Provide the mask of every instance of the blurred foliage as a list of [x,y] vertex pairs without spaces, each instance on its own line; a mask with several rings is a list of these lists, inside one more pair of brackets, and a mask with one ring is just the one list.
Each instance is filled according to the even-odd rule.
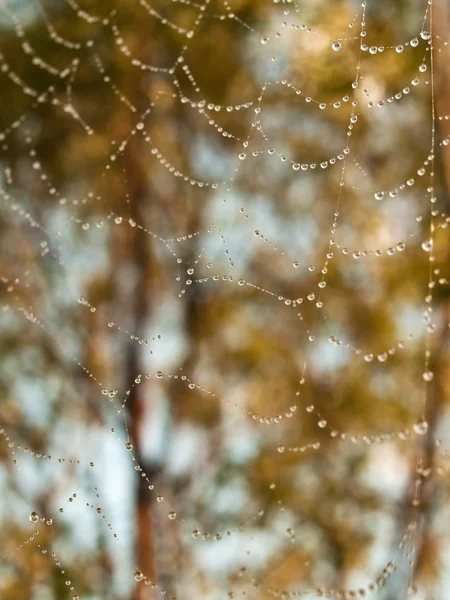
[[[64,598],[72,591],[84,598],[150,598],[151,588],[132,580],[136,567],[178,598],[223,598],[233,588],[264,599],[281,595],[274,590],[362,587],[376,581],[391,558],[408,564],[397,548],[407,521],[430,524],[417,547],[417,581],[440,586],[443,567],[436,558],[444,542],[430,523],[447,505],[445,469],[439,471],[432,441],[447,408],[448,356],[444,349],[448,287],[439,284],[433,289],[436,330],[431,337],[433,377],[430,432],[424,454],[437,476],[432,500],[410,512],[410,477],[423,439],[410,434],[422,406],[425,335],[421,317],[429,266],[420,243],[429,234],[428,177],[415,174],[431,151],[430,76],[417,71],[423,59],[430,65],[426,41],[397,53],[391,47],[420,34],[424,3],[381,0],[367,7],[368,44],[387,47],[383,54],[362,52],[359,90],[351,90],[360,54],[360,5],[350,2],[269,2],[265,0],[212,1],[204,5],[180,0],[126,1],[70,0],[27,3],[6,1],[1,10],[2,110],[1,296],[3,305],[0,372],[2,444],[1,556],[19,547],[1,562],[1,598]],[[318,167],[345,149],[352,98],[357,100],[343,187],[337,204],[342,161]],[[380,588],[378,597],[402,598],[408,578],[403,567]],[[448,259],[446,229],[436,231],[436,263],[445,279]],[[445,159],[438,159],[436,177],[437,209],[446,212]],[[54,520],[53,526],[39,525],[39,536],[23,545],[34,529],[27,516],[33,510]],[[417,182],[379,204],[373,193],[398,187],[412,176]],[[418,75],[421,83],[390,104],[386,99],[400,92]],[[192,523],[211,535],[209,540],[191,538]],[[316,169],[293,171],[290,161],[317,164]],[[329,252],[325,290],[317,287]],[[110,427],[122,459],[111,456]],[[122,446],[131,435],[135,465]],[[335,38],[345,38],[341,52],[330,51]],[[154,492],[137,472],[141,467],[152,480]],[[112,404],[99,388],[118,391]],[[352,254],[363,247],[372,251],[368,256]],[[100,503],[108,517],[93,514]],[[124,552],[112,537],[117,530]],[[178,518],[166,519],[173,506]]]

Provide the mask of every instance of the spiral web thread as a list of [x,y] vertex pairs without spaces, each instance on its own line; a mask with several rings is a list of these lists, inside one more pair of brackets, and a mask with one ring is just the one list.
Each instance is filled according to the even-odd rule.
[[[140,17],[150,20],[176,37],[181,48],[173,63],[160,66],[138,57],[121,36],[120,7],[101,17],[88,11],[73,0],[65,0],[73,21],[92,25],[96,34],[77,42],[60,36],[44,3],[36,2],[31,20],[40,19],[50,40],[74,56],[63,71],[41,56],[26,36],[30,21],[12,2],[3,2],[1,9],[4,27],[15,34],[25,59],[59,83],[35,90],[15,71],[13,61],[1,52],[0,63],[4,85],[17,87],[29,100],[26,111],[1,131],[3,179],[1,189],[4,219],[14,222],[34,247],[33,263],[14,273],[2,263],[4,324],[27,321],[65,357],[65,368],[70,376],[69,364],[95,385],[100,399],[117,416],[111,435],[155,497],[157,518],[179,523],[186,547],[211,540],[223,543],[225,538],[241,537],[259,525],[266,512],[264,506],[230,529],[208,531],[182,506],[173,506],[138,462],[129,430],[127,401],[133,389],[150,381],[157,384],[178,380],[189,390],[242,415],[263,430],[281,428],[301,412],[304,418],[313,418],[321,436],[325,433],[336,443],[371,446],[399,441],[417,445],[416,474],[409,521],[401,534],[398,547],[377,578],[359,587],[346,589],[297,585],[284,590],[266,584],[270,570],[243,566],[227,591],[231,597],[362,597],[385,588],[399,565],[408,565],[408,592],[414,593],[415,552],[420,536],[420,509],[424,478],[445,476],[447,450],[440,451],[441,464],[426,475],[421,440],[428,436],[427,405],[434,381],[432,336],[443,324],[433,314],[434,290],[449,286],[435,253],[436,237],[447,228],[450,217],[438,209],[435,176],[436,152],[448,145],[450,136],[437,141],[436,124],[449,118],[436,113],[435,54],[446,53],[447,42],[433,33],[433,3],[425,3],[422,26],[416,37],[399,44],[383,47],[370,37],[370,2],[363,1],[349,26],[352,35],[330,37],[328,32],[301,24],[302,3],[278,2],[267,26],[261,22],[258,28],[233,12],[231,3],[196,2],[173,0],[157,10],[146,0],[139,1]],[[244,402],[237,402],[206,385],[194,374],[150,366],[121,392],[86,365],[30,302],[30,291],[41,284],[35,275],[47,257],[67,284],[67,304],[77,303],[76,311],[93,313],[111,330],[143,348],[156,362],[165,332],[148,339],[143,332],[133,332],[79,292],[79,282],[65,259],[73,236],[73,226],[81,237],[116,228],[131,228],[157,245],[170,259],[178,288],[175,301],[185,302],[191,288],[199,285],[216,290],[233,286],[265,296],[276,316],[278,310],[294,311],[295,326],[304,342],[295,399],[287,410],[277,412],[268,400],[261,415]],[[403,428],[373,433],[341,429],[303,392],[309,381],[312,351],[326,319],[328,329],[332,315],[327,312],[327,297],[334,289],[328,278],[337,255],[348,261],[390,260],[393,268],[400,253],[406,254],[414,245],[419,245],[429,266],[424,301],[425,335],[423,324],[382,350],[362,347],[332,334],[327,341],[367,368],[396,359],[414,340],[424,349],[420,409],[416,419]],[[223,258],[211,257],[204,246],[193,263],[183,260],[183,248],[206,236],[231,247],[232,231],[219,209],[206,228],[165,237],[156,223],[139,222],[129,216],[130,194],[125,195],[122,208],[109,209],[107,196],[92,188],[78,196],[70,191],[70,183],[65,181],[70,201],[52,180],[52,174],[40,160],[32,116],[46,106],[53,111],[55,121],[68,120],[88,142],[98,134],[77,104],[77,78],[87,60],[114,100],[130,113],[132,126],[119,140],[113,140],[101,176],[106,183],[117,171],[127,185],[129,176],[120,164],[135,137],[147,144],[156,164],[184,186],[198,191],[197,200],[201,211],[205,190],[253,229],[249,243],[266,245],[296,275],[320,272],[307,294],[294,299],[248,275],[236,275],[242,258],[227,247]],[[262,158],[281,171],[291,169],[296,179],[312,174],[317,178],[334,177],[335,198],[330,237],[317,264],[308,266],[302,258],[291,260],[288,237],[280,243],[271,239],[273,228],[252,206],[236,209],[235,198],[242,178],[250,178]],[[430,114],[425,116],[430,134],[429,155],[415,167],[415,174],[387,190],[366,183],[366,168],[352,150],[352,138],[362,120],[404,102],[425,88],[429,98]],[[262,83],[257,95],[238,104],[216,105],[204,96],[189,60],[190,47],[212,19],[243,30],[263,66]],[[213,179],[193,177],[165,155],[149,130],[160,108],[169,99],[209,126],[214,135],[225,139],[233,150],[226,177]],[[267,96],[280,93],[295,97],[296,109],[323,112],[347,111],[346,140],[339,151],[306,161],[287,154],[264,121]],[[372,204],[391,202],[414,189],[423,181],[427,181],[422,208],[406,238],[375,248],[347,246],[340,233],[341,221],[351,207],[345,202],[346,191],[368,195]],[[331,58],[344,55],[351,43],[359,45],[351,88],[331,102],[308,95],[308,81],[298,88],[294,74],[283,67],[292,36],[301,36],[306,48],[312,39]],[[102,509],[102,485],[96,481],[94,502],[83,502],[75,491],[54,514],[40,515],[32,494],[24,490],[30,509],[29,520],[36,528],[22,543],[5,551],[0,561],[7,564],[29,544],[56,564],[73,600],[84,596],[70,576],[70,566],[51,544],[42,544],[43,530],[50,527],[53,541],[58,539],[58,521],[75,503],[86,504],[85,510],[95,512],[117,544],[117,553],[131,553]],[[420,57],[414,79],[401,83],[395,94],[374,100],[365,86],[364,65],[370,60],[391,60],[409,51]],[[108,33],[131,71],[144,75],[157,85],[164,81],[143,110],[114,82],[97,41]],[[22,460],[28,455],[52,463],[80,466],[80,477],[89,478],[82,466],[95,471],[97,460],[35,452],[17,441],[3,416],[2,437],[19,480]],[[33,205],[33,176],[67,218],[58,231],[28,205]],[[27,189],[18,164],[9,163],[9,144],[19,138],[30,160],[31,172]],[[154,593],[172,598],[189,596],[166,588],[135,564],[134,580]],[[321,437],[299,445],[275,443],[275,454],[300,455],[322,451]],[[243,139],[227,130],[220,118],[244,112],[248,129]],[[290,546],[299,542],[294,531],[301,518],[291,514],[287,535]],[[188,24],[178,25],[178,8],[188,8],[194,16]],[[102,219],[93,218],[84,206],[104,214]],[[33,230],[37,230],[41,240],[37,248]],[[428,231],[424,234],[420,223],[427,223]]]

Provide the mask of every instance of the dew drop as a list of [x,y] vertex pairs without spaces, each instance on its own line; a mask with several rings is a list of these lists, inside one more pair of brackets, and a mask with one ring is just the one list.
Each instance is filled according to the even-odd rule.
[[341,50],[342,46],[342,44],[338,41],[334,41],[332,45],[332,49],[337,52]]
[[423,373],[423,377],[424,381],[429,382],[431,382],[433,379],[434,375],[432,371],[427,371]]
[[29,516],[29,519],[31,523],[37,523],[39,521],[39,517],[37,513],[35,512],[31,512]]
[[421,418],[413,425],[413,429],[416,434],[420,435],[424,435],[427,433],[428,429],[428,422]]

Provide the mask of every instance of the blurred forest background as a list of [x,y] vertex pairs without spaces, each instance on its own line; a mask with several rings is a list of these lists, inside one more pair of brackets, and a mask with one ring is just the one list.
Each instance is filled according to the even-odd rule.
[[[3,600],[81,598],[88,600],[271,598],[360,597],[450,599],[449,510],[447,451],[449,444],[448,268],[449,154],[448,6],[446,0],[296,0],[2,0],[0,7],[1,148],[0,259],[1,294],[0,339],[0,596]],[[432,82],[435,96],[435,153],[432,159]]]

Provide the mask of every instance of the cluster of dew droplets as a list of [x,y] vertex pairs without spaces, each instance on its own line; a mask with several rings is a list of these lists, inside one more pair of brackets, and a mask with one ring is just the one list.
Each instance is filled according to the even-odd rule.
[[[419,435],[425,435],[428,430],[428,424],[424,418],[420,418],[418,422],[414,424],[413,431]],[[424,163],[424,168],[418,169],[418,176],[424,176],[427,165],[431,165],[431,175],[433,175],[433,163],[434,157],[433,152]],[[431,252],[433,249],[433,239],[427,239],[422,244],[422,249],[426,252]],[[316,411],[318,420],[317,423],[320,428],[324,428],[329,427],[328,422]],[[426,383],[432,382],[433,377],[433,372],[428,369],[423,372],[423,378]],[[386,353],[379,354],[377,358],[380,362],[384,362],[390,354],[395,353],[395,348]],[[333,51],[340,51],[342,47],[341,41],[335,41],[332,46]],[[375,192],[375,199],[382,200],[384,196],[384,192]],[[430,40],[431,36],[428,32],[422,32],[421,37],[425,40]],[[365,354],[364,359],[369,363],[373,358],[373,354]],[[397,194],[398,190],[393,190],[388,193],[393,199]],[[331,433],[332,437],[338,437],[340,433],[332,429]],[[307,408],[307,412],[314,412],[316,408],[312,405]],[[426,65],[422,64],[420,68],[421,73],[426,71]],[[414,39],[411,45],[414,47],[418,45],[418,40]],[[365,441],[373,441],[370,436],[364,436]],[[414,180],[412,179],[407,182],[409,186],[414,185]],[[331,341],[338,344],[341,343],[332,336]],[[397,52],[402,52],[403,46],[395,48]],[[399,245],[400,252],[405,248],[403,243]],[[426,354],[426,366],[429,358],[429,351]],[[351,436],[351,439],[356,440],[361,436]],[[296,261],[293,267],[298,267],[300,262]],[[436,215],[438,211],[432,211],[432,216]],[[432,297],[427,297],[426,301],[430,302]],[[310,336],[310,341],[314,340],[314,336]],[[367,48],[362,46],[362,50],[367,50]],[[392,254],[396,249],[392,248],[393,252],[388,254]],[[405,187],[401,185],[401,190]],[[355,253],[355,258],[359,256]],[[335,228],[335,223],[332,227]]]

